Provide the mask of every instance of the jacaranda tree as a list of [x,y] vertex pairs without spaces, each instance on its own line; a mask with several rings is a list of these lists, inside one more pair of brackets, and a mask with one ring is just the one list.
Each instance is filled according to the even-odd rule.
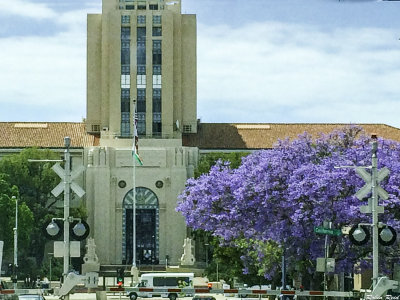
[[[354,168],[335,168],[339,166],[371,166],[371,139],[363,133],[362,128],[355,126],[351,126],[327,135],[322,135],[316,139],[305,133],[293,141],[287,140],[278,141],[273,149],[254,152],[243,159],[242,164],[236,169],[230,168],[229,163],[219,162],[209,172],[195,179],[189,179],[185,189],[181,195],[177,210],[183,214],[189,227],[208,231],[220,238],[222,244],[249,248],[241,258],[247,267],[258,266],[266,278],[272,278],[280,267],[280,256],[284,248],[288,272],[315,273],[316,257],[324,257],[324,248],[325,236],[314,233],[314,227],[322,225],[324,221],[331,221],[334,227],[339,229],[359,223],[371,223],[371,215],[360,213],[360,206],[367,203],[356,199],[355,194],[365,183],[356,173]],[[380,221],[400,230],[400,143],[378,138],[378,168],[387,167],[391,172],[389,177],[380,184],[389,194],[389,200],[379,200],[379,204],[385,207],[385,213],[379,215]],[[330,237],[330,248],[329,257],[336,258],[336,272],[356,272],[371,266],[371,243],[361,246],[352,245],[346,235]],[[392,263],[398,247],[396,243],[394,246],[381,247],[381,271],[385,272],[385,263]]]

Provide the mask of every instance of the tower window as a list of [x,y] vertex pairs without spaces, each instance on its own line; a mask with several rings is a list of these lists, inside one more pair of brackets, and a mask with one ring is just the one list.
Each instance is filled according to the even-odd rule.
[[161,120],[161,113],[153,113],[153,122],[152,126],[153,132],[153,136],[161,136],[162,131]]
[[161,53],[161,40],[153,40],[153,65],[161,65],[162,56]]
[[146,66],[144,65],[138,65],[137,68],[137,75],[146,75]]
[[161,15],[153,15],[153,24],[158,25],[162,24],[161,23]]
[[161,75],[153,75],[153,88],[161,88]]
[[146,39],[146,27],[138,27],[137,30],[137,40],[140,41],[145,41]]
[[128,15],[122,15],[121,18],[121,23],[124,24],[130,24],[130,16]]
[[153,75],[161,75],[161,69],[162,69],[161,65],[153,65]]
[[153,113],[161,113],[161,89],[157,88],[154,88],[153,91]]
[[126,10],[134,10],[135,9],[134,5],[126,5]]
[[137,6],[138,10],[146,10],[146,5],[139,5]]
[[128,100],[130,99],[130,89],[128,88],[122,88],[121,91],[121,99]]
[[[122,48],[121,51],[121,65],[128,65],[129,67],[130,61],[130,51],[129,47],[127,48]],[[128,73],[129,75],[129,72]]]
[[137,23],[140,24],[146,24],[146,16],[142,15],[138,15],[140,16],[137,16]]
[[162,34],[162,28],[160,27],[153,27],[152,31],[152,35],[155,36],[161,36]]
[[[125,75],[129,75],[130,73],[130,67],[129,63],[127,64],[121,64],[121,74]],[[121,52],[122,54],[122,51]]]
[[121,75],[121,88],[130,88],[130,75]]
[[150,4],[149,7],[150,10],[158,10],[158,4]]
[[[140,89],[137,89],[137,95],[138,101],[145,101],[146,99],[146,89],[142,88],[138,88]],[[145,110],[142,110],[138,109],[138,112],[142,112]]]
[[124,40],[130,40],[130,27],[121,27],[121,39]]
[[137,75],[137,87],[140,88],[145,88],[146,86],[146,75]]

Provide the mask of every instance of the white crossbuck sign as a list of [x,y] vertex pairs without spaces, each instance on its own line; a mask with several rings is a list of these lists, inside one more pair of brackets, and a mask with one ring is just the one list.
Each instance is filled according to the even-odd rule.
[[[85,193],[85,191],[76,183],[72,181],[75,179],[84,171],[85,167],[81,165],[70,173],[70,178],[67,178],[69,181],[71,189],[81,198]],[[59,163],[56,163],[52,168],[55,173],[62,179],[64,179],[65,175],[65,170],[61,167]],[[50,192],[56,197],[61,194],[64,190],[64,186],[65,182],[62,181]]]
[[[360,167],[356,167],[356,171],[360,177],[367,183],[354,195],[360,200],[361,200],[367,196],[371,191],[372,187],[372,175],[365,170],[365,168]],[[377,175],[376,186],[375,188],[379,197],[385,200],[389,197],[388,193],[378,184],[390,174],[390,170],[386,167],[379,170]]]

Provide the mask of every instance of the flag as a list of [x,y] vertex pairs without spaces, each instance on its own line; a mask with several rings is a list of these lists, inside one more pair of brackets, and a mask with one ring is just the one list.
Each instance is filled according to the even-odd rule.
[[143,165],[143,163],[139,155],[138,150],[138,139],[139,141],[137,127],[138,120],[136,111],[136,107],[135,106],[134,121],[133,130],[134,132],[133,137],[133,141],[132,154],[134,159],[141,165]]

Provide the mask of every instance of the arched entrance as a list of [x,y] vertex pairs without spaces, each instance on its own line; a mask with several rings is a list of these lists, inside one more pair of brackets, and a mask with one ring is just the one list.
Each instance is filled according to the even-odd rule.
[[[136,256],[137,264],[159,264],[159,206],[158,199],[154,192],[147,188],[143,187],[136,187]],[[133,208],[132,204],[133,194],[133,190],[130,190],[125,196],[123,202],[123,211],[122,230],[123,234],[122,241],[122,252],[123,263],[128,264],[132,264],[133,248],[133,238],[132,234],[133,222],[132,216]]]

